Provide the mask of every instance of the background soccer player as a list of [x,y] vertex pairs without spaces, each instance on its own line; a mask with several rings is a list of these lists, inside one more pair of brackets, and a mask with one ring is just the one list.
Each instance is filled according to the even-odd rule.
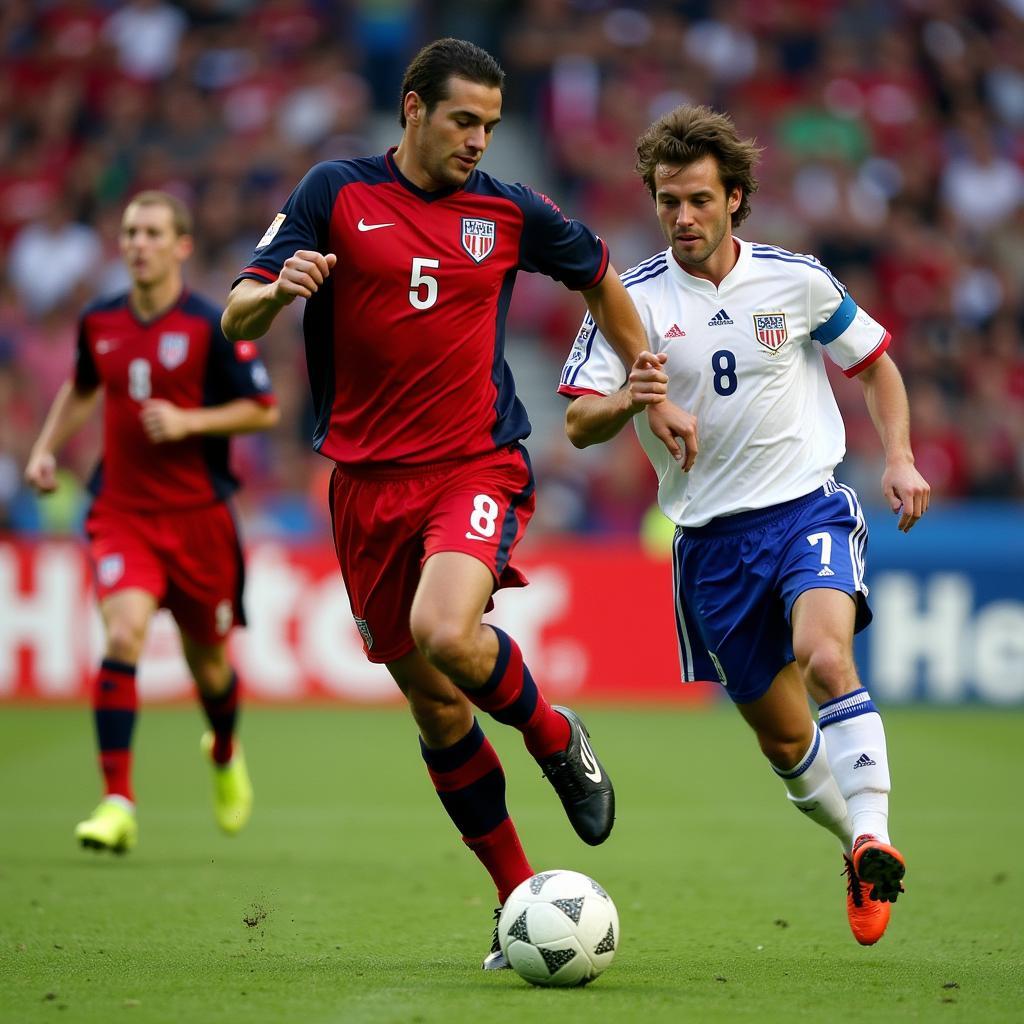
[[79,824],[74,833],[83,846],[123,852],[135,846],[138,833],[131,777],[132,737],[136,714],[136,669],[150,620],[159,606],[169,607],[181,631],[183,649],[210,727],[201,744],[213,767],[215,817],[225,832],[236,833],[251,815],[252,789],[235,731],[238,703],[237,679],[227,657],[226,642],[231,626],[242,623],[243,556],[227,499],[238,485],[229,468],[228,435],[271,428],[279,418],[269,379],[252,341],[227,342],[220,329],[220,309],[184,288],[182,266],[192,250],[190,211],[173,195],[150,191],[137,194],[124,210],[119,245],[132,282],[130,293],[91,304],[81,315],[75,374],[59,390],[26,465],[25,479],[42,493],[56,489],[56,453],[92,414],[101,391],[105,394],[102,462],[92,483],[95,497],[86,524],[105,633],[105,652],[93,689],[95,723],[106,796],[90,817]]
[[[481,621],[495,589],[527,583],[510,559],[534,509],[534,479],[522,441],[531,429],[503,354],[505,316],[518,270],[540,271],[582,293],[596,320],[631,361],[644,346],[643,332],[601,240],[535,191],[498,181],[476,168],[501,117],[503,71],[489,54],[469,42],[444,38],[425,47],[407,68],[400,100],[401,144],[382,156],[320,163],[307,173],[269,228],[229,297],[222,324],[228,337],[262,336],[284,305],[305,297],[304,333],[309,374],[317,412],[314,447],[335,462],[330,495],[336,551],[368,659],[385,664],[405,695],[421,736],[422,757],[445,809],[496,885],[499,903],[532,872],[506,808],[501,763],[475,720],[471,704],[517,729],[555,788],[577,833],[589,844],[603,843],[613,826],[614,800],[611,782],[588,744],[586,731],[571,710],[552,708],[538,690],[513,638]],[[652,426],[678,451],[672,422],[665,416]],[[484,968],[505,967],[495,934]]]
[[[890,338],[817,259],[734,238],[733,229],[748,215],[758,148],[739,138],[730,119],[705,107],[683,106],[654,123],[639,140],[637,169],[650,190],[669,248],[622,275],[646,328],[651,351],[634,360],[629,375],[593,320],[586,320],[564,369],[559,391],[574,398],[567,411],[566,432],[578,447],[608,439],[657,396],[699,415],[701,453],[688,477],[680,474],[640,417],[635,421],[640,439],[658,474],[660,507],[677,525],[673,547],[677,627],[684,680],[719,679],[757,736],[762,749],[799,811],[840,837],[848,879],[848,916],[856,940],[869,945],[882,937],[901,886],[905,862],[888,837],[889,774],[883,725],[867,691],[860,685],[852,655],[853,634],[870,622],[863,563],[868,530],[855,492],[832,477],[845,449],[844,427],[824,369],[822,351],[849,377],[857,378],[886,452],[882,488],[902,531],[909,531],[928,508],[929,486],[915,468],[909,440],[909,409],[901,376],[886,352]],[[819,705],[817,723],[809,710],[807,694]]]

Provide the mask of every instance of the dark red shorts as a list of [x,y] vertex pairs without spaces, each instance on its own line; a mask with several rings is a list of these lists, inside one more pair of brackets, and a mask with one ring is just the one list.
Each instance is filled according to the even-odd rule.
[[139,513],[113,509],[96,502],[85,523],[95,575],[99,600],[124,589],[137,588],[152,594],[160,605],[169,609],[183,632],[198,644],[222,643],[233,625],[245,625],[242,601],[244,578],[243,560],[236,527],[229,507],[224,503],[193,510]]
[[380,663],[394,661],[414,649],[409,616],[424,561],[436,552],[464,552],[486,564],[494,575],[495,589],[526,586],[526,578],[510,564],[511,555],[535,509],[534,478],[524,449],[517,446],[453,464],[421,468],[413,472],[376,475],[336,466],[331,479],[330,498],[336,553],[368,660]]

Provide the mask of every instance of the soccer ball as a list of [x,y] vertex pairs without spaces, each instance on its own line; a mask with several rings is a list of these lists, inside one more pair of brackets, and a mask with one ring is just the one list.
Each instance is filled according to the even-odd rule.
[[576,986],[588,984],[611,964],[620,938],[618,916],[614,903],[602,887],[588,876],[571,870],[550,870],[533,875],[514,890],[504,904],[498,923],[498,936],[501,949],[512,968],[529,983],[542,986]]

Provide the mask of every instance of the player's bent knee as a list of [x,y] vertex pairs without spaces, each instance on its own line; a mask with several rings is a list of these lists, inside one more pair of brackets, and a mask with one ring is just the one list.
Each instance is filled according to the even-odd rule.
[[781,770],[787,770],[797,766],[806,751],[806,744],[799,740],[782,740],[761,737],[760,742],[760,747],[763,754],[772,765]]
[[838,644],[823,644],[810,652],[801,662],[801,667],[807,688],[812,697],[819,703],[838,697],[857,688],[859,684],[851,652]]
[[471,659],[473,650],[472,635],[465,632],[460,626],[445,622],[435,622],[417,625],[414,621],[412,628],[413,637],[418,649],[431,664],[446,674],[462,674],[463,668]]
[[128,664],[136,664],[141,654],[145,637],[146,623],[136,623],[128,618],[114,620],[108,623],[106,633],[106,657]]

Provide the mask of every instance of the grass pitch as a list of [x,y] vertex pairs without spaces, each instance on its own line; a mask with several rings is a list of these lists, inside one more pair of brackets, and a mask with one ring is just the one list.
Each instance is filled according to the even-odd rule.
[[217,833],[209,804],[207,771],[198,754],[201,717],[194,708],[144,709],[135,736],[141,843],[123,858],[77,849],[71,829],[96,804],[98,788],[88,711],[80,708],[4,708],[0,720],[0,1022],[148,1022],[490,1024],[841,1021],[1020,1022],[1024,1003],[1024,818],[1020,796],[1024,712],[1005,710],[888,709],[886,716],[894,788],[892,834],[909,860],[907,887],[885,938],[875,948],[859,948],[846,928],[841,858],[833,839],[792,811],[736,712],[724,705],[708,711],[584,709],[594,744],[616,782],[619,816],[612,838],[598,850],[580,844],[514,732],[483,721],[506,766],[510,806],[535,869],[569,867],[594,875],[618,903],[623,935],[615,964],[595,984],[583,990],[532,989],[510,972],[484,974],[478,965],[489,944],[493,895],[482,869],[462,846],[429,785],[408,715],[394,710],[246,709],[242,730],[257,792],[254,819],[242,835],[230,839]]

